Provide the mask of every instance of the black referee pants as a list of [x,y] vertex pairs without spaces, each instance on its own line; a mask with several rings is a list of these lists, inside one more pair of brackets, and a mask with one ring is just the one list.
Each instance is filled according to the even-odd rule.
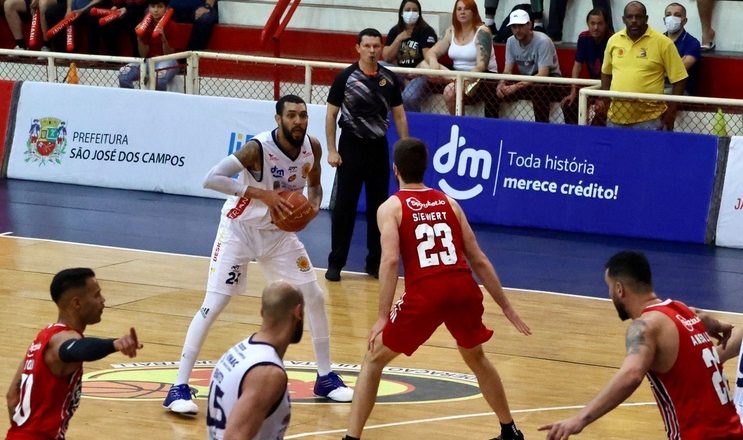
[[361,189],[364,184],[366,197],[367,245],[366,270],[376,272],[379,266],[381,254],[380,237],[376,215],[378,207],[387,199],[389,192],[390,169],[388,143],[386,137],[371,139],[361,138],[342,130],[337,148],[343,162],[337,169],[330,203],[331,215],[331,251],[328,258],[329,267],[342,269],[346,264],[353,232]]

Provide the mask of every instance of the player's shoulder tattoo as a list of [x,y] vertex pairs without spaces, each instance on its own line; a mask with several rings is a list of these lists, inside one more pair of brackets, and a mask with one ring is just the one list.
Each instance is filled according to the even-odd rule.
[[626,346],[627,354],[635,354],[639,352],[640,347],[647,344],[648,322],[641,318],[638,318],[633,321],[627,331],[626,340]]

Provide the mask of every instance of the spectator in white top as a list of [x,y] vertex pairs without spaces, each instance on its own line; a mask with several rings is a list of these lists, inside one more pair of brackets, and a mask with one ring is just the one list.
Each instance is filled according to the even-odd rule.
[[[497,65],[493,49],[491,32],[483,23],[474,0],[458,0],[455,4],[452,16],[452,25],[446,31],[444,37],[440,40],[429,50],[421,67],[435,69],[450,70],[438,62],[439,58],[445,54],[453,61],[452,70],[479,72],[488,72],[497,73]],[[487,87],[479,81],[469,81],[466,88],[468,92],[464,103],[475,103],[483,100],[487,93]],[[456,85],[452,82],[446,86],[443,93],[449,114],[455,114],[456,100]],[[489,100],[494,103],[495,99],[485,100],[486,108],[486,116],[488,116]]]

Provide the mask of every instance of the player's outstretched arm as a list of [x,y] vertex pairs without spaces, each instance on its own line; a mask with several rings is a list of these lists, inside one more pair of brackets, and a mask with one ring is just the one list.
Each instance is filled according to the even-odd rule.
[[[733,325],[719,320],[709,313],[696,308],[691,308],[698,316],[702,320],[708,334],[717,340],[718,344],[723,351],[727,348],[728,341],[730,340],[733,330]],[[737,356],[740,346],[740,340],[738,339],[737,348],[732,349]]]
[[243,378],[241,386],[241,394],[230,414],[227,422],[223,440],[253,439],[259,431],[263,422],[271,410],[282,398],[287,386],[287,377],[285,372],[276,365],[260,365],[252,368]]
[[527,324],[523,322],[518,313],[514,310],[504,292],[499,278],[494,267],[488,258],[480,248],[473,231],[463,211],[457,202],[449,197],[450,202],[460,223],[462,230],[464,249],[464,253],[471,267],[488,292],[500,307],[507,318],[518,331],[526,335],[530,335],[531,331]]
[[632,395],[642,382],[654,359],[659,335],[660,323],[657,316],[644,316],[633,321],[627,331],[626,341],[627,353],[623,363],[619,370],[593,400],[573,418],[541,426],[539,431],[548,431],[547,440],[567,440],[570,435],[579,433],[588,425],[613,409]]

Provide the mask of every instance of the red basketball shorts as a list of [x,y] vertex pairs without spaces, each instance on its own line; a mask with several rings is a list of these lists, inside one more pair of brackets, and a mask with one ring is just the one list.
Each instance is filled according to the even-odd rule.
[[429,338],[443,322],[460,347],[470,349],[491,339],[493,332],[483,324],[482,317],[484,310],[482,292],[468,271],[463,271],[425,278],[411,286],[406,286],[406,293],[395,303],[383,332],[383,344],[395,352],[410,356]]

